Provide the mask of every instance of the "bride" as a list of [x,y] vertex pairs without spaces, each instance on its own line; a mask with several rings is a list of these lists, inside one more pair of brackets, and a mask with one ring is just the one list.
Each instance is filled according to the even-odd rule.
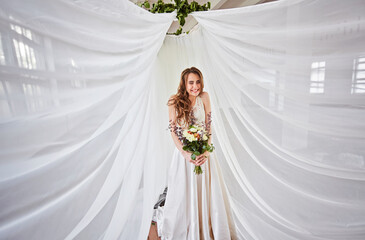
[[[214,151],[210,153],[207,151],[200,155],[194,160],[191,159],[191,153],[183,150],[183,146],[174,130],[178,127],[185,129],[193,121],[198,124],[204,124],[208,132],[211,133],[211,107],[208,93],[203,91],[204,85],[203,76],[200,70],[193,67],[184,70],[181,74],[180,82],[177,93],[170,98],[168,102],[170,129],[172,138],[176,146],[169,171],[168,182],[168,189],[164,206],[157,209],[156,219],[157,223],[158,233],[162,240],[166,239],[181,240],[215,239],[222,240],[236,239],[234,222],[232,220],[231,212],[224,182],[220,170],[219,164]],[[201,166],[204,173],[197,175],[193,172],[195,166]],[[208,143],[211,144],[211,136]]]

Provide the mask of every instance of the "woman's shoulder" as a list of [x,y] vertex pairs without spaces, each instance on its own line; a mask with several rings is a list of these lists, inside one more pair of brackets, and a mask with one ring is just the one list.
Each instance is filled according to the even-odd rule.
[[200,96],[203,101],[209,100],[209,96],[208,92],[203,91],[199,96]]
[[175,107],[174,100],[175,95],[171,95],[168,100],[167,103],[167,105],[169,109],[173,109]]
[[[176,97],[176,94],[171,95],[168,99],[168,103],[169,103],[175,102],[174,101]],[[167,104],[169,105],[171,104]]]

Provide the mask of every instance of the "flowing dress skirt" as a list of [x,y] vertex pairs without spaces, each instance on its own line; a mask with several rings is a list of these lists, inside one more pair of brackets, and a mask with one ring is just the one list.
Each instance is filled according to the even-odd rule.
[[185,160],[182,154],[175,148],[171,165],[169,170],[168,183],[168,189],[166,199],[165,206],[157,209],[157,220],[158,232],[162,240],[166,239],[181,240],[190,239],[188,240],[210,239],[223,240],[236,239],[235,228],[232,218],[226,189],[215,153],[211,153],[208,160],[202,166],[203,174],[197,175],[193,172],[195,165]]

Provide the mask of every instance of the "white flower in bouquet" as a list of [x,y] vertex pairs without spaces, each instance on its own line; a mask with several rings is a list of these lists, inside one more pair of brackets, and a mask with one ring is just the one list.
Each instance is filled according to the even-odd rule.
[[183,132],[183,136],[186,138],[190,135],[189,132],[188,128],[187,130],[186,128]]
[[187,129],[188,130],[184,130],[183,135],[189,142],[197,141],[197,138],[195,134],[191,131]]
[[197,128],[193,127],[191,127],[190,130],[192,132],[197,132],[199,130]]

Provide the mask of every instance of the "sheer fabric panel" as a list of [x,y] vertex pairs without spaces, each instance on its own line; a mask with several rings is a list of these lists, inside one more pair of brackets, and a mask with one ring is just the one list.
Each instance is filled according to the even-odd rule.
[[[150,74],[153,63],[175,14],[154,15],[127,1],[74,1],[58,0],[50,2],[34,1],[1,1],[0,20],[1,48],[1,67],[0,106],[1,111],[0,142],[0,239],[119,239],[125,231],[136,237],[147,235],[153,208],[153,196],[143,196],[160,190],[153,187],[158,180],[153,174],[155,165],[145,164],[149,152],[140,150],[154,144],[147,144],[151,120],[150,102],[151,94]],[[146,180],[152,187],[143,188]],[[148,173],[144,176],[145,166],[149,166]]]
[[365,235],[365,151],[365,89],[364,77],[365,69],[365,5],[363,0],[340,1],[286,0],[244,8],[192,13],[199,23],[189,34],[177,37],[165,35],[176,14],[152,14],[125,0],[90,1],[58,0],[47,3],[35,0],[27,1],[1,1],[0,20],[1,47],[0,52],[0,207],[0,238],[23,239],[146,239],[150,225],[153,205],[166,184],[166,176],[174,147],[168,132],[167,98],[177,89],[181,71],[187,67],[195,66],[201,69],[212,102],[213,120],[213,141],[231,199],[239,239],[364,239]]
[[365,213],[365,154],[364,150],[365,142],[365,85],[363,79],[363,67],[365,48],[365,32],[364,1],[283,1],[252,7],[193,14],[201,26],[201,37],[204,47],[205,71],[210,73],[207,80],[214,104],[213,121],[220,153],[228,187],[232,195],[234,210],[242,239],[363,239],[365,235],[364,217]]

